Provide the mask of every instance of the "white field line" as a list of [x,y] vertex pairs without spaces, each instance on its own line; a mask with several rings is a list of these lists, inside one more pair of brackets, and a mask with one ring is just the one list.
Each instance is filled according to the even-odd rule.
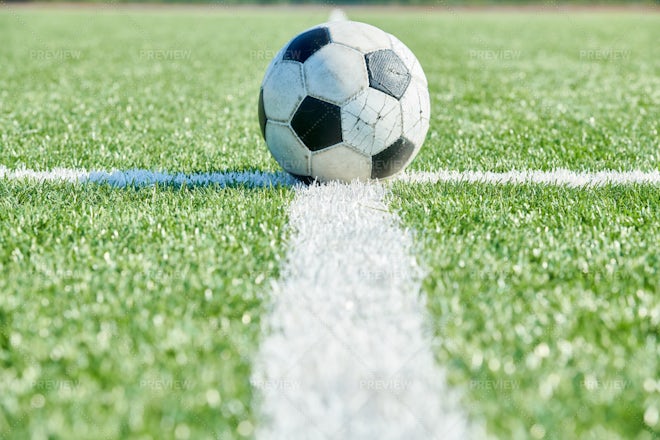
[[462,182],[471,183],[481,183],[499,185],[508,184],[512,185],[533,184],[540,184],[556,186],[579,187],[593,187],[611,185],[650,184],[656,185],[660,183],[660,171],[609,171],[583,172],[560,169],[549,171],[541,171],[529,170],[502,172],[458,171],[443,170],[432,172],[419,172],[401,175],[398,180],[414,183],[421,183],[428,182],[432,183],[443,182],[458,183]]
[[467,423],[455,395],[445,387],[443,371],[435,365],[431,350],[432,340],[427,324],[424,301],[419,292],[421,272],[413,255],[411,234],[400,228],[397,217],[390,213],[383,199],[387,189],[381,184],[332,184],[295,187],[296,194],[289,213],[290,238],[288,244],[288,257],[281,271],[281,279],[273,286],[271,311],[264,320],[265,333],[255,365],[252,383],[261,393],[262,424],[258,428],[256,437],[266,439],[292,439],[315,438],[403,439],[414,438],[461,439],[466,437]]
[[81,179],[89,175],[88,171],[64,168],[56,168],[52,170],[42,171],[37,171],[29,169],[18,169],[12,170],[0,165],[0,179],[14,180],[37,181],[77,182]]
[[[12,170],[0,166],[0,179],[104,183],[119,187],[161,184],[218,185],[245,184],[252,186],[293,185],[296,195],[290,209],[290,233],[288,257],[270,298],[271,313],[264,318],[265,334],[254,367],[253,386],[261,392],[263,423],[257,427],[258,438],[464,438],[481,427],[468,423],[456,396],[445,387],[443,370],[434,364],[431,349],[433,342],[427,327],[424,300],[419,291],[420,270],[414,258],[410,233],[400,228],[396,216],[390,213],[384,201],[388,185],[376,183],[362,184],[295,185],[295,180],[286,174],[253,172],[186,174],[136,170],[112,172],[59,169],[50,171]],[[660,172],[619,171],[583,172],[556,171],[514,171],[505,173],[444,171],[406,174],[397,179],[406,182],[456,182],[521,185],[526,184],[555,185],[584,188],[607,185],[660,184]]]
[[[0,165],[0,179],[20,180],[106,183],[116,187],[132,186],[149,186],[157,184],[192,185],[202,185],[217,184],[223,186],[235,184],[245,184],[257,187],[277,185],[291,186],[297,182],[294,178],[283,172],[270,173],[257,171],[196,173],[191,174],[154,171],[144,169],[100,171],[88,171],[80,169],[56,168],[52,170],[42,171],[27,169],[9,169]],[[392,180],[414,183],[435,183],[439,182],[458,183],[480,183],[498,185],[516,185],[537,184],[555,186],[580,187],[594,187],[610,185],[648,184],[653,185],[660,185],[660,171],[598,171],[592,172],[558,169],[549,171],[526,170],[503,172],[463,171],[442,170],[431,172],[418,172],[406,173],[396,177]]]
[[279,185],[290,186],[295,183],[296,179],[284,172],[271,173],[258,171],[236,172],[219,172],[186,174],[182,173],[171,173],[138,169],[122,171],[118,170],[108,171],[88,171],[76,169],[57,168],[49,171],[37,171],[26,169],[10,170],[0,165],[0,179],[39,181],[51,181],[108,184],[117,187],[133,186],[138,187],[158,185],[188,185],[192,186],[215,185],[225,186],[229,185],[244,184],[255,187],[266,187]]

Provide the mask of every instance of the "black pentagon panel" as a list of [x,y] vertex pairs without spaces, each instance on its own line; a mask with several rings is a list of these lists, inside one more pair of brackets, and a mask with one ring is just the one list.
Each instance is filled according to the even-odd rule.
[[330,37],[329,30],[324,27],[312,29],[297,36],[288,46],[284,53],[283,58],[285,60],[291,60],[303,63],[312,55],[321,48],[330,42]]
[[391,145],[384,150],[372,157],[372,167],[371,178],[386,178],[396,173],[402,169],[412,154],[415,148],[414,144],[404,137],[401,137]]
[[397,56],[395,52],[389,49],[385,49],[369,53],[365,55],[369,78],[370,87],[383,92],[397,99],[401,98],[406,90],[411,80],[411,75],[407,68],[401,59]]
[[265,139],[265,135],[266,125],[267,119],[265,114],[263,98],[263,89],[261,89],[259,94],[258,113],[259,122],[263,138]]
[[342,141],[342,133],[340,107],[313,97],[307,96],[302,102],[296,111],[290,124],[298,136],[309,150],[313,151],[317,151],[336,144]]

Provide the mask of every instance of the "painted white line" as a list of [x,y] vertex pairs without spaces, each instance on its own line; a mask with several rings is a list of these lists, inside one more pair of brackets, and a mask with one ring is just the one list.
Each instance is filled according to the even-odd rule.
[[[217,184],[223,186],[237,184],[245,184],[257,187],[264,187],[276,185],[292,186],[297,180],[283,172],[270,173],[257,171],[196,173],[191,174],[162,172],[141,169],[102,171],[89,171],[78,169],[56,168],[52,170],[40,171],[25,169],[12,170],[0,165],[0,179],[22,180],[106,183],[117,187],[130,186],[150,186],[155,184],[192,185],[200,185]],[[435,183],[440,182],[459,183],[463,182],[501,185],[506,184],[515,185],[538,184],[556,186],[581,187],[593,187],[609,185],[626,185],[637,184],[660,185],[660,171],[612,171],[608,170],[591,172],[557,169],[550,171],[526,170],[503,172],[465,171],[440,170],[433,172],[418,172],[406,173],[396,177],[394,180],[415,183]]]
[[261,392],[262,425],[257,429],[257,437],[265,439],[339,438],[382,439],[403,439],[416,438],[461,439],[466,437],[467,422],[454,395],[445,387],[443,371],[435,365],[431,351],[432,339],[425,323],[426,311],[419,284],[422,274],[413,255],[411,234],[400,228],[398,220],[388,209],[383,200],[387,192],[383,185],[354,183],[349,185],[333,183],[325,185],[295,186],[296,195],[290,208],[288,257],[281,271],[281,280],[273,286],[271,312],[264,318],[264,334],[251,383]]
[[541,184],[557,186],[580,187],[593,187],[610,185],[650,184],[655,185],[660,184],[660,171],[610,171],[582,172],[563,169],[558,169],[550,171],[542,171],[528,170],[504,172],[458,171],[442,170],[434,172],[419,172],[401,175],[398,180],[414,183],[429,183],[446,182],[457,183],[461,182],[474,183],[523,185],[521,184]]
[[236,172],[220,172],[187,174],[183,173],[171,173],[139,169],[122,171],[118,170],[108,171],[89,171],[74,169],[58,168],[48,171],[38,171],[25,169],[10,170],[0,165],[0,179],[42,181],[51,181],[108,184],[115,187],[138,187],[158,185],[188,185],[193,186],[216,185],[224,186],[242,184],[255,187],[290,186],[296,183],[296,179],[284,172],[277,172],[273,173],[256,171]]
[[49,181],[76,182],[89,174],[87,171],[75,169],[60,168],[56,168],[52,170],[42,171],[37,171],[29,169],[18,169],[12,170],[0,165],[0,179],[14,180]]
[[[442,369],[435,365],[430,351],[433,343],[425,324],[425,306],[419,290],[420,270],[414,260],[410,234],[400,229],[397,218],[389,212],[383,200],[388,184],[370,184],[295,186],[296,195],[290,210],[290,229],[289,252],[280,281],[273,286],[271,313],[263,319],[267,334],[261,345],[252,380],[261,393],[264,422],[256,431],[260,438],[463,438],[477,428],[467,422],[455,395],[445,387]],[[28,181],[53,181],[108,184],[119,187],[161,184],[218,185],[245,184],[257,187],[295,184],[295,179],[284,173],[240,172],[187,174],[136,170],[104,172],[61,168],[45,171],[24,169],[12,170],[0,165],[0,179]],[[463,172],[445,170],[405,174],[397,179],[404,182],[456,182],[521,185],[533,184],[575,187],[585,189],[602,185],[660,184],[660,171],[618,171],[578,172],[560,169],[555,171]]]

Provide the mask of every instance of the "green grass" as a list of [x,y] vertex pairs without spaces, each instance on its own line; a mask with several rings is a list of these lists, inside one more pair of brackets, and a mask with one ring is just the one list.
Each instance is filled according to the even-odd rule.
[[323,20],[325,13],[319,12],[315,15],[295,15],[292,21],[284,14],[274,15],[245,11],[237,18],[219,8],[213,13],[126,12],[109,6],[103,12],[0,12],[0,38],[3,42],[0,58],[4,73],[0,79],[0,120],[3,164],[8,167],[52,168],[56,166],[98,168],[153,168],[183,171],[217,170],[255,168],[273,170],[277,167],[261,139],[256,113],[259,84],[273,53],[291,37],[291,33]]
[[269,279],[276,278],[285,216],[282,207],[287,204],[291,192],[277,189],[220,188],[119,190],[110,187],[55,184],[0,183],[0,293],[0,434],[14,438],[85,438],[94,437],[123,438],[130,435],[169,436],[178,429],[190,432],[190,438],[226,438],[250,433],[253,426],[250,363],[258,340],[262,295]]
[[[4,43],[0,56],[0,123],[4,166],[140,167],[191,170],[260,168],[272,170],[278,167],[263,147],[255,116],[258,87],[269,58],[294,34],[325,19],[325,10],[277,11],[211,9],[210,13],[190,12],[130,12],[110,7],[102,12],[7,12],[0,14],[0,37]],[[425,68],[431,87],[433,118],[427,144],[412,167],[416,169],[465,169],[508,170],[513,168],[656,169],[659,165],[660,45],[660,18],[656,15],[626,14],[425,14],[356,10],[351,17],[378,25],[398,36],[414,50]],[[591,60],[588,53],[613,51],[619,59]],[[484,59],[495,54],[506,56],[509,60]],[[49,53],[62,56],[44,60]]]
[[660,308],[660,257],[656,244],[660,241],[660,189],[648,187],[609,187],[585,191],[558,187],[449,184],[395,185],[391,205],[401,212],[405,224],[416,230],[421,258],[429,272],[424,283],[439,348],[437,353],[440,363],[448,365],[451,382],[467,392],[465,399],[474,416],[485,418],[490,432],[504,438],[526,438],[544,431],[546,438],[651,438],[660,434],[660,426],[650,427],[643,420],[648,408],[660,408],[658,389]]
[[[293,194],[287,189],[149,187],[138,190],[96,186],[0,182],[0,437],[15,438],[185,438],[232,438],[251,435],[256,419],[249,377],[269,280],[276,277],[284,246],[285,209]],[[424,284],[439,341],[438,360],[448,366],[452,383],[463,390],[472,417],[484,419],[491,433],[502,438],[525,438],[545,432],[547,438],[647,438],[660,433],[642,420],[648,408],[660,408],[658,376],[659,189],[638,187],[573,190],[554,188],[395,184],[392,205],[417,235],[421,262],[430,270]],[[256,115],[258,88],[269,59],[294,34],[325,19],[326,10],[140,10],[115,9],[28,10],[5,6],[0,11],[0,166],[33,168],[78,167],[90,169],[141,168],[188,172],[217,170],[278,169],[260,137]],[[654,14],[428,13],[362,9],[348,11],[352,18],[373,23],[398,36],[416,52],[429,78],[433,116],[427,142],[411,169],[659,169],[660,18]],[[613,50],[620,59],[595,60],[590,53],[606,54]],[[485,59],[500,54],[510,60]]]

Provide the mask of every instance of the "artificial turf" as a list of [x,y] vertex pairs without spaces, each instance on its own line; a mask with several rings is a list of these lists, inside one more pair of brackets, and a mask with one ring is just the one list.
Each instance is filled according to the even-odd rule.
[[488,431],[500,438],[654,438],[660,432],[657,417],[660,401],[658,388],[660,308],[660,255],[655,244],[660,242],[660,190],[656,187],[635,186],[576,189],[561,187],[468,184],[406,185],[399,183],[394,187],[390,202],[401,214],[405,225],[415,230],[420,258],[427,272],[423,287],[429,306],[439,362],[447,366],[450,381],[465,392],[464,399],[473,416],[487,423]]
[[[195,187],[114,188],[110,186],[0,181],[0,438],[233,438],[253,435],[255,392],[249,381],[269,280],[276,278],[285,247],[286,208],[292,196],[291,189]],[[454,386],[465,391],[464,401],[471,416],[484,421],[490,433],[501,438],[650,438],[658,435],[660,410],[658,372],[658,188],[649,187],[566,189],[537,186],[507,187],[459,184],[413,185],[395,183],[390,202],[418,239],[419,259],[429,272],[423,284],[439,346],[435,352]],[[260,137],[256,114],[259,84],[270,58],[293,35],[326,19],[327,9],[123,9],[111,4],[99,8],[29,9],[4,5],[0,12],[0,164],[10,168],[148,169],[181,172],[278,169]],[[534,13],[348,9],[351,18],[372,23],[400,37],[417,55],[428,76],[432,101],[431,129],[412,170],[459,169],[659,169],[660,21],[657,14],[567,12],[550,6]]]
[[0,331],[0,433],[7,438],[98,438],[155,437],[226,438],[251,435],[255,422],[252,415],[251,360],[258,340],[263,294],[270,280],[277,277],[289,191],[280,189],[221,188],[216,187],[127,189],[121,191],[108,185],[44,184],[0,181]]

